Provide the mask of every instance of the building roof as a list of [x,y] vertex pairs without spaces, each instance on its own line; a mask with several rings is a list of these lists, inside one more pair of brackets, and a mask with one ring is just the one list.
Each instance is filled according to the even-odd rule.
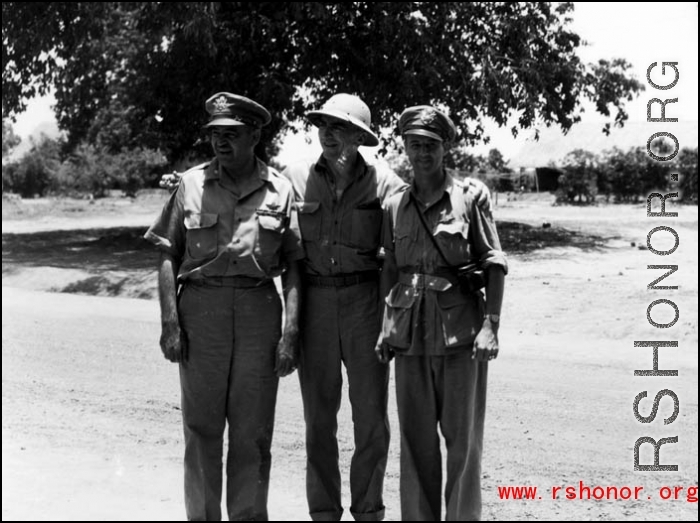
[[504,150],[504,155],[510,158],[509,167],[516,169],[525,168],[543,167],[552,163],[556,165],[570,152],[576,149],[582,149],[597,153],[616,147],[625,150],[636,147],[645,147],[649,138],[657,132],[670,132],[677,138],[680,148],[698,148],[698,121],[693,121],[664,123],[629,122],[622,128],[612,128],[609,136],[602,133],[602,123],[582,123],[574,125],[568,134],[564,135],[558,127],[547,128],[541,131],[539,141],[527,139],[518,145],[519,149],[509,155]]

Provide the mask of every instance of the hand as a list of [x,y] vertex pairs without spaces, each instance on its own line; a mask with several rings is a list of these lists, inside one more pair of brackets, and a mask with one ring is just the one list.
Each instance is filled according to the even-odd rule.
[[381,333],[375,348],[375,353],[379,361],[384,364],[388,364],[392,360],[394,356],[394,352],[389,345],[382,341],[382,336]]
[[478,206],[484,211],[491,212],[492,210],[490,192],[487,186],[481,181],[475,178],[467,177],[465,180],[469,187],[469,189],[474,195]]
[[285,332],[279,342],[276,350],[275,367],[275,371],[278,377],[284,377],[292,373],[296,370],[298,362],[298,337],[297,333],[289,332]]
[[499,351],[499,345],[497,335],[497,329],[494,329],[490,320],[485,319],[481,329],[474,342],[472,355],[472,359],[475,359],[479,361],[487,361],[497,358]]
[[188,354],[187,340],[184,333],[180,327],[179,322],[176,321],[163,324],[160,342],[161,349],[165,358],[172,362],[186,362]]
[[178,171],[174,171],[170,174],[164,174],[161,178],[159,184],[161,188],[167,189],[171,192],[175,190],[179,185],[182,174],[177,172]]

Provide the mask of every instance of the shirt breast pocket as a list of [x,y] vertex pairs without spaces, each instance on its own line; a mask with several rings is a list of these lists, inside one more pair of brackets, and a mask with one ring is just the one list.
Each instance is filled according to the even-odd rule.
[[322,214],[320,210],[320,202],[314,201],[295,202],[294,207],[298,215],[298,220],[302,241],[316,241],[320,239],[322,222]]
[[352,228],[350,238],[351,246],[362,251],[378,251],[380,239],[382,222],[382,209],[378,207],[376,208],[356,208],[352,210],[351,223]]
[[283,214],[277,215],[272,215],[258,214],[258,239],[256,247],[257,257],[267,269],[277,264],[277,256],[282,244],[282,235],[285,229],[285,217]]
[[206,259],[215,257],[217,253],[218,241],[217,225],[218,221],[218,214],[208,213],[191,213],[185,216],[184,223],[186,230],[186,243],[188,256],[194,259]]

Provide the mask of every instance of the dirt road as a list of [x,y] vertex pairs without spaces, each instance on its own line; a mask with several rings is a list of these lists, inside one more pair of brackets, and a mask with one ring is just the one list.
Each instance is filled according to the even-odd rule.
[[[641,208],[579,209],[504,207],[497,211],[499,221],[535,226],[544,219],[579,235],[596,234],[599,241],[570,246],[550,243],[512,255],[501,332],[502,355],[491,364],[483,474],[485,520],[698,520],[697,502],[687,502],[688,487],[697,486],[697,207],[675,223],[682,244],[672,260],[659,261],[649,252],[630,245],[645,240],[651,223],[636,217]],[[71,283],[82,281],[78,272],[101,267],[107,276],[124,268],[110,265],[94,244],[57,244],[35,235],[25,226],[23,237],[11,236],[3,221],[2,364],[3,520],[184,520],[181,461],[183,452],[176,367],[163,360],[158,348],[159,322],[156,300],[44,292],[49,286],[63,291],[68,270]],[[281,381],[276,418],[269,511],[273,520],[308,520],[304,488],[303,419],[297,379],[296,374]],[[633,445],[642,436],[661,437],[678,436],[678,443],[661,447],[661,464],[678,464],[676,472],[634,472]],[[398,489],[398,428],[393,391],[390,400],[393,437],[385,488],[386,520],[400,520]],[[634,370],[652,368],[651,348],[634,348],[634,340],[679,339],[679,348],[660,348],[659,368],[679,369],[679,377],[634,377]],[[662,424],[674,409],[670,397],[662,399],[656,421],[645,425],[636,420],[631,405],[641,390],[649,393],[640,405],[641,415],[649,415],[655,393],[664,388],[673,390],[680,402],[678,418],[670,425]],[[650,301],[661,298],[673,299],[680,311],[678,323],[660,334],[645,318]],[[678,263],[680,288],[674,291],[647,291],[651,263]],[[353,448],[349,407],[344,400],[338,431],[345,482]],[[146,281],[153,274],[146,262],[129,265],[131,257],[113,241],[110,247],[131,274],[142,274],[131,285]],[[498,491],[510,486],[537,486],[533,499],[507,500]],[[566,486],[575,498],[602,493],[593,487],[614,487],[629,499],[566,499]],[[650,444],[641,449],[641,463],[654,461]],[[664,308],[654,312],[656,322],[670,321]],[[77,245],[85,248],[76,260],[68,255]],[[660,499],[668,493],[668,486],[680,499]],[[117,296],[131,295],[124,283]],[[552,487],[563,487],[553,500]],[[643,487],[634,500],[634,486]],[[347,482],[343,497],[348,505]]]

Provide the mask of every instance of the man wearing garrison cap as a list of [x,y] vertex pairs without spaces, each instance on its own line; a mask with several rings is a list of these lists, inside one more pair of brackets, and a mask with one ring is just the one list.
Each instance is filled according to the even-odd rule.
[[[395,353],[396,389],[401,438],[400,481],[402,521],[440,521],[442,514],[442,463],[438,427],[445,440],[447,468],[445,486],[446,519],[454,521],[479,521],[481,514],[481,463],[486,395],[486,379],[489,361],[496,358],[499,349],[497,336],[507,262],[502,251],[491,211],[477,204],[478,195],[443,165],[446,149],[456,136],[456,129],[450,118],[437,108],[424,105],[407,108],[400,116],[399,127],[414,176],[410,189],[389,199],[385,208],[382,242],[385,258],[382,274],[382,289],[388,289],[382,329],[375,349],[380,362],[388,361]],[[479,285],[469,285],[473,280],[458,277],[458,268],[477,263],[487,274],[485,300]]]
[[[220,91],[204,103],[209,119],[203,128],[208,132],[215,159],[184,173],[161,214],[144,236],[161,250],[158,281],[162,323],[161,348],[166,359],[179,363],[185,446],[185,509],[189,520],[221,520],[223,434],[228,421],[228,454],[226,458],[226,506],[230,520],[268,520],[267,503],[271,457],[270,453],[278,380],[296,369],[297,319],[299,289],[298,262],[304,255],[299,239],[289,226],[293,199],[292,187],[288,180],[254,156],[254,149],[260,138],[261,127],[270,123],[270,114],[263,106],[243,96]],[[272,278],[282,275],[287,319],[282,327],[282,304]]]

